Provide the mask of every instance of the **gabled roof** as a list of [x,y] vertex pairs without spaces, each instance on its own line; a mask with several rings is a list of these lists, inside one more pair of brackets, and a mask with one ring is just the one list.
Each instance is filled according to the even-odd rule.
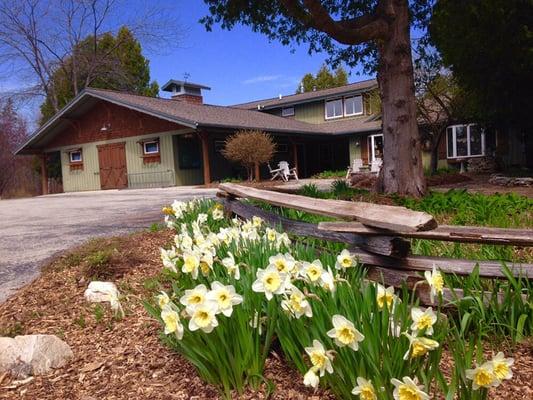
[[102,100],[181,125],[193,129],[212,128],[233,130],[242,129],[259,129],[274,133],[287,133],[307,135],[338,135],[377,130],[380,129],[381,123],[367,116],[357,118],[319,124],[313,124],[293,119],[280,117],[266,113],[233,107],[198,104],[168,99],[150,97],[109,90],[87,88],[67,104],[63,109],[33,134],[25,144],[18,150],[16,154],[28,154],[46,146],[47,140],[54,135],[60,133],[67,128],[69,118],[81,114],[97,101]]
[[345,85],[338,87],[313,91],[273,98],[260,100],[233,105],[233,107],[254,110],[260,109],[265,110],[283,106],[287,106],[330,98],[344,95],[361,93],[377,87],[377,81],[374,79],[370,79]]

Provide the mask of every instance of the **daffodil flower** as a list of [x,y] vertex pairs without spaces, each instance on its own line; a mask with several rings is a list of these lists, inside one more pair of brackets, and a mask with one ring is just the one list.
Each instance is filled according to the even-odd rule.
[[310,282],[315,283],[319,281],[324,271],[323,265],[320,260],[317,259],[312,262],[304,262],[302,266],[302,270],[304,278],[308,279]]
[[274,229],[270,228],[267,228],[265,234],[267,241],[272,243],[276,242],[277,238],[277,233]]
[[257,272],[257,279],[253,282],[252,287],[253,292],[264,292],[267,299],[270,300],[272,299],[274,294],[283,294],[287,287],[290,282],[289,275],[283,272],[279,272],[275,266],[270,266],[265,269],[259,268]]
[[514,358],[505,358],[504,353],[499,351],[491,361],[493,369],[493,372],[497,379],[501,381],[503,380],[507,380],[512,378],[513,374],[511,367],[514,363]]
[[316,367],[317,371],[319,371],[321,378],[326,373],[324,372],[333,373],[333,367],[331,362],[333,358],[325,349],[322,343],[315,339],[312,347],[306,347],[305,350],[309,357],[313,367]]
[[182,339],[184,331],[183,325],[181,324],[179,314],[168,305],[165,305],[162,310],[161,314],[161,318],[165,324],[164,333],[167,335],[173,333],[175,334],[178,340]]
[[491,362],[486,362],[481,365],[473,369],[468,369],[464,372],[467,378],[473,381],[472,389],[477,390],[480,388],[488,388],[493,386],[497,386],[500,384],[500,380],[496,376],[494,372],[494,364]]
[[200,257],[196,254],[192,252],[185,252],[183,255],[183,261],[182,272],[186,273],[191,274],[191,275],[193,279],[197,279],[198,275],[198,271],[200,264]]
[[162,291],[161,291],[159,295],[157,297],[158,304],[160,308],[162,308],[166,305],[170,303],[170,299],[166,292]]
[[366,379],[361,377],[357,377],[357,385],[353,389],[351,393],[355,395],[359,395],[361,400],[377,400],[377,397],[375,389],[370,380],[366,380]]
[[253,216],[252,219],[252,226],[256,228],[262,227],[261,226],[263,222],[263,219],[257,216]]
[[177,235],[174,237],[174,241],[177,247],[183,251],[189,251],[192,249],[193,245],[193,240],[188,233],[189,232],[184,232],[184,233]]
[[236,263],[233,254],[230,252],[228,252],[226,257],[222,259],[222,265],[226,268],[228,273],[233,276],[236,280],[240,280],[240,272],[239,267]]
[[286,273],[290,273],[294,270],[295,266],[295,259],[291,255],[287,253],[284,255],[279,253],[277,255],[269,257],[269,267],[273,266],[280,272]]
[[222,220],[224,217],[223,205],[217,204],[213,207],[211,213],[213,220]]
[[197,217],[197,222],[200,226],[206,223],[208,219],[208,215],[204,213],[199,213]]
[[335,278],[332,271],[330,267],[328,267],[327,271],[323,271],[321,276],[320,279],[320,284],[322,288],[331,292],[334,292],[336,289],[335,282]]
[[278,235],[276,241],[276,247],[278,250],[282,247],[281,246],[289,247],[291,243],[290,239],[287,233],[286,234],[285,232]]
[[355,256],[354,256],[346,249],[344,249],[337,257],[337,261],[335,267],[340,270],[350,268],[354,266],[355,266]]
[[177,256],[176,252],[174,248],[172,248],[168,250],[162,248],[160,249],[161,259],[164,267],[174,272],[177,272],[175,262],[176,264]]
[[196,286],[196,287],[192,289],[186,290],[184,294],[180,299],[180,303],[186,307],[186,311],[190,316],[194,309],[205,302],[207,299],[207,291],[208,293],[207,287],[203,284],[201,284]]
[[335,344],[340,347],[347,346],[357,352],[359,344],[365,337],[355,328],[354,324],[343,316],[337,314],[332,317],[332,323],[334,328],[327,332],[328,336],[334,339]]
[[207,299],[212,301],[216,303],[218,307],[218,311],[225,315],[227,317],[231,317],[233,310],[233,306],[242,303],[243,297],[235,292],[235,288],[231,285],[224,286],[223,284],[217,281],[211,282],[211,291],[207,293]]
[[409,377],[403,377],[403,380],[401,381],[397,379],[392,379],[391,382],[395,387],[393,394],[394,400],[429,400],[430,398],[428,394],[423,391],[423,386],[418,386],[416,377],[414,380]]
[[308,370],[304,376],[304,378],[303,382],[305,386],[312,387],[316,389],[318,386],[319,382],[319,378],[317,374],[316,373],[316,367],[312,367],[312,368]]
[[427,335],[432,335],[434,331],[433,326],[437,320],[437,316],[430,306],[424,310],[415,306],[411,310],[411,316],[413,320],[411,327],[411,329],[415,335],[422,331]]
[[191,318],[188,326],[190,331],[195,331],[199,329],[206,333],[212,332],[215,327],[218,326],[218,322],[216,318],[217,308],[218,310],[217,304],[211,301],[208,301],[195,307],[192,313]]
[[437,270],[435,265],[433,265],[432,271],[426,271],[424,274],[425,278],[428,283],[430,287],[430,296],[432,303],[436,295],[442,294],[444,286],[444,281],[441,272]]
[[281,302],[281,307],[288,312],[297,319],[304,315],[308,317],[312,317],[312,309],[308,301],[303,293],[295,286],[291,286],[286,295],[285,294],[286,298]]
[[428,338],[422,337],[418,337],[407,334],[409,333],[404,333],[405,336],[409,338],[410,344],[408,351],[405,354],[403,359],[406,360],[424,356],[424,355],[433,350],[439,347],[439,343],[436,341]]
[[398,299],[394,292],[394,287],[391,286],[387,288],[379,284],[376,284],[377,291],[376,296],[376,300],[379,308],[382,309],[386,306],[391,311],[394,304]]

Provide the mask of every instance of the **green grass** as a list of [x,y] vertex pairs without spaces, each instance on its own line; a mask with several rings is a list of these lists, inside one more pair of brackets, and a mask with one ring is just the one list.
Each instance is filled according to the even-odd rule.
[[340,178],[344,178],[346,175],[346,170],[326,170],[312,176],[312,178],[317,179],[321,179]]

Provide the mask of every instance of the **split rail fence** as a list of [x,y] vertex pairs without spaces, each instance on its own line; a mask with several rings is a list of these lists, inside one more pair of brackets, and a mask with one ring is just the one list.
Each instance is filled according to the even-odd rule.
[[[495,278],[505,278],[501,261],[474,260],[411,255],[410,238],[467,243],[519,246],[533,246],[533,229],[512,229],[466,226],[438,225],[433,216],[427,213],[408,209],[404,207],[373,204],[372,203],[310,198],[305,196],[268,191],[230,183],[220,184],[218,195],[222,200],[227,213],[237,215],[243,218],[260,217],[270,226],[280,227],[288,233],[347,244],[351,251],[368,269],[368,278],[399,288],[404,284],[417,291],[422,303],[431,304],[428,285],[422,280],[421,271],[430,271],[435,267],[444,273],[470,276],[477,264],[480,277]],[[264,210],[245,200],[255,200],[275,206],[299,210],[314,214],[332,217],[343,220],[316,224],[293,220]],[[533,280],[533,264],[525,263],[505,263],[514,276]],[[455,289],[453,294],[449,289],[444,292],[444,298],[448,300],[461,295],[461,289]]]

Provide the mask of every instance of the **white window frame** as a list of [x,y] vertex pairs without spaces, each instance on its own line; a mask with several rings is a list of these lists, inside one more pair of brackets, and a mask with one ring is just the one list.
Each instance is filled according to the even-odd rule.
[[[80,148],[80,150],[70,151],[69,153],[69,157],[70,163],[79,163],[83,162],[83,158],[82,151]],[[74,160],[72,156],[73,154],[77,154],[75,153],[79,153],[80,156],[79,160]]]
[[378,158],[375,157],[375,140],[377,137],[381,137],[383,141],[383,134],[379,133],[381,134],[375,134],[369,135],[369,140],[370,138],[369,144],[370,148],[369,149],[369,155],[371,155],[370,162],[374,162],[377,161]]
[[282,108],[281,115],[282,117],[286,117],[293,116],[295,115],[295,111],[294,106],[289,106],[291,107],[286,107]]
[[[456,125],[447,126],[446,133],[447,155],[447,159],[461,159],[477,157],[481,157],[485,156],[485,130],[482,128],[480,128],[481,140],[481,154],[471,155],[471,142],[470,137],[471,127],[478,124],[456,124]],[[463,156],[457,156],[457,141],[456,132],[458,127],[466,127],[467,154]],[[448,131],[451,127],[452,131],[452,149],[450,149],[448,137]]]
[[[324,104],[325,118],[327,120],[342,118],[344,117],[344,103],[343,98],[336,98],[332,99],[329,99],[325,100]],[[327,106],[328,102],[333,102],[335,101],[340,101],[341,103],[341,113],[340,115],[330,116],[327,115]]]
[[[352,96],[346,96],[343,100],[344,108],[343,106],[344,116],[354,116],[361,115],[363,114],[364,108],[363,99],[361,95],[354,95]],[[346,99],[356,98],[359,97],[361,101],[361,110],[360,112],[352,113],[348,113],[346,109]]]
[[[151,140],[149,141],[143,142],[143,154],[146,155],[150,155],[159,154],[160,152],[160,144],[158,140]],[[154,144],[154,142],[157,146],[157,150],[155,151],[147,151],[146,145],[149,144]]]

